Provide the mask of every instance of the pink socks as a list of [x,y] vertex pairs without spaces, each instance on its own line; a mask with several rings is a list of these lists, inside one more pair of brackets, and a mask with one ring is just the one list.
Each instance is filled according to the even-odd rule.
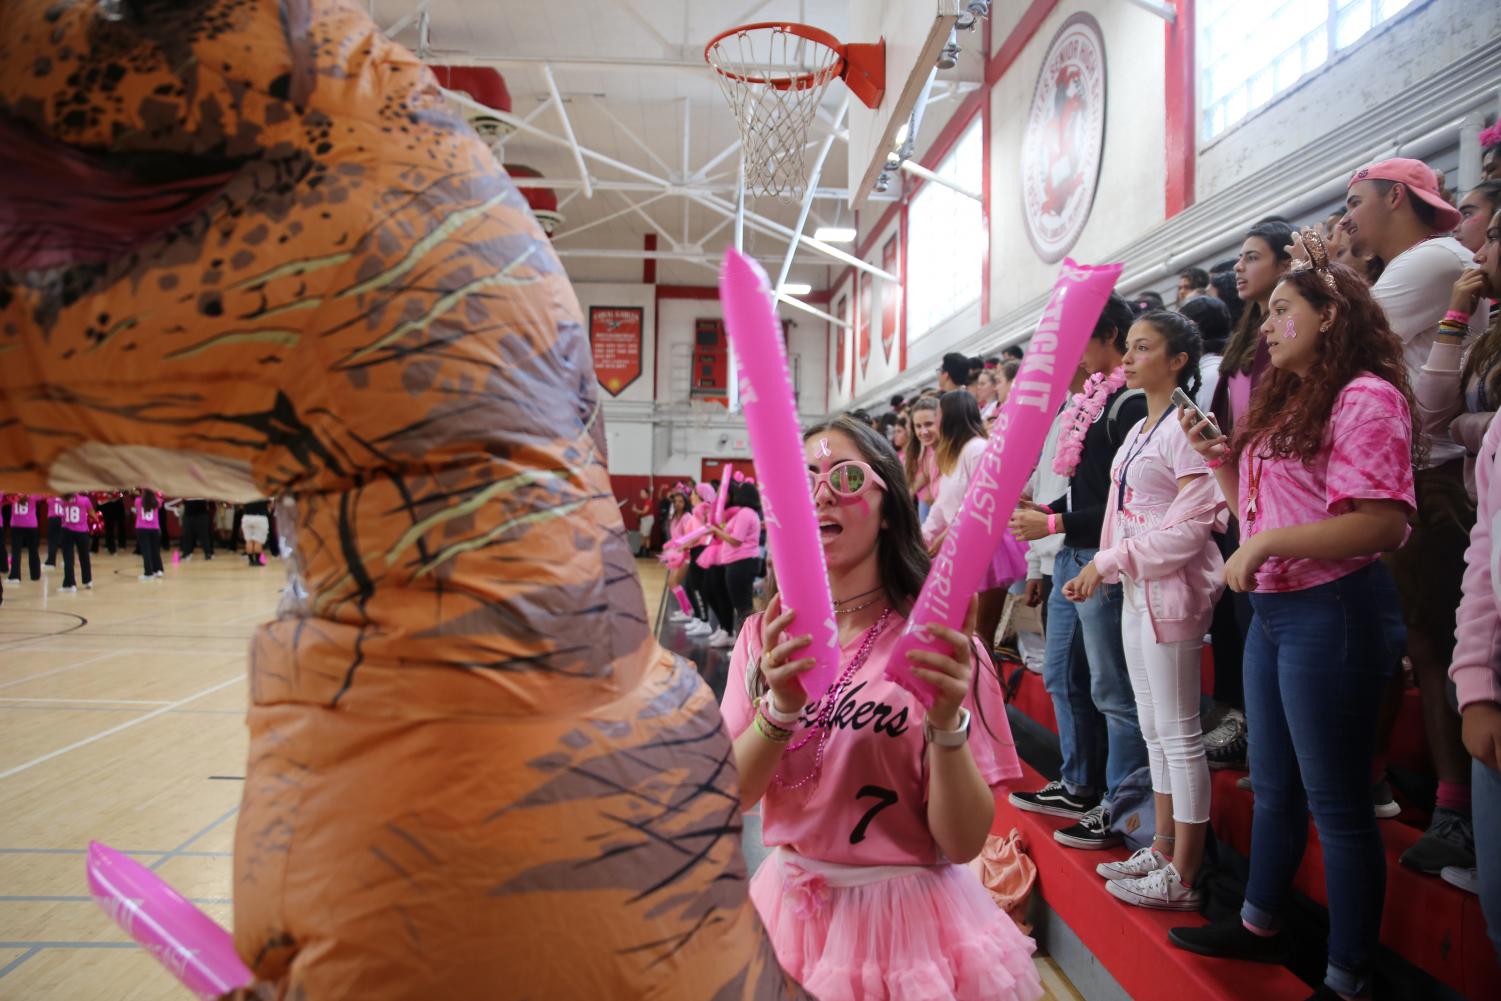
[[1437,791],[1436,808],[1448,810],[1469,817],[1471,813],[1471,789],[1469,783],[1462,783],[1439,781]]

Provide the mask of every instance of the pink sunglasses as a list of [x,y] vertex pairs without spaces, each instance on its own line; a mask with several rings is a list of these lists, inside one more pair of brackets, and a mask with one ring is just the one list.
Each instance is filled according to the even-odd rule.
[[827,484],[835,497],[853,497],[863,493],[873,486],[878,487],[884,491],[888,489],[886,484],[868,464],[860,460],[849,460],[838,464],[826,473],[820,473],[811,469],[807,470],[811,496],[816,497],[820,484]]

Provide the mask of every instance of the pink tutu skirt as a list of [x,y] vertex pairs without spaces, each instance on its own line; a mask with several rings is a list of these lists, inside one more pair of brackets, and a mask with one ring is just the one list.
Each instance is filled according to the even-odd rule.
[[1008,586],[1016,580],[1025,579],[1027,572],[1027,544],[1016,539],[1010,533],[1005,532],[992,557],[990,566],[982,582],[981,590],[989,590]]
[[972,870],[957,865],[868,867],[841,865],[804,858],[785,848],[778,848],[751,880],[750,893],[784,969],[820,1001],[1032,1001],[1042,996],[1041,980],[1031,957],[1036,946],[994,902]]

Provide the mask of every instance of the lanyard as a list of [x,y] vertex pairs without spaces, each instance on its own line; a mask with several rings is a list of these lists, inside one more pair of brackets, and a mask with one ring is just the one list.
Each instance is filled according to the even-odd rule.
[[1128,451],[1127,456],[1120,469],[1117,502],[1118,510],[1125,512],[1125,495],[1127,476],[1130,465],[1142,453],[1154,434],[1169,414],[1173,413],[1173,408],[1169,407],[1136,446],[1134,451]]

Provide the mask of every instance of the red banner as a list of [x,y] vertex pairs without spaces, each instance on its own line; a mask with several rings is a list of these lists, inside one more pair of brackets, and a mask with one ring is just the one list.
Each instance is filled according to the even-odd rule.
[[642,375],[643,307],[591,307],[589,311],[590,343],[596,376],[601,386],[613,396],[617,396]]
[[863,376],[867,372],[871,348],[871,335],[873,304],[873,276],[868,272],[861,272],[859,279],[858,314],[858,333],[857,344],[860,372]]
[[[897,335],[902,288],[899,284],[883,280],[882,293],[881,339],[886,362],[890,365],[892,352]],[[893,235],[885,244],[882,251],[882,269],[895,275],[898,269],[898,255],[897,236]]]

